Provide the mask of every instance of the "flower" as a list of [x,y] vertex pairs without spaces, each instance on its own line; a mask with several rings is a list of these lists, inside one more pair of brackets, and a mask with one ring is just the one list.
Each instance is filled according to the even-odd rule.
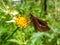
[[9,20],[11,21],[6,21],[6,23],[15,22],[15,20]]
[[13,20],[7,21],[7,23],[14,22],[19,26],[17,27],[26,28],[29,24],[29,22],[27,18],[23,16],[17,16],[19,17],[14,17]]
[[15,15],[19,14],[18,13],[18,11],[16,10],[12,10],[11,9],[10,14]]
[[6,12],[5,10],[6,14],[10,14],[15,16],[16,15],[19,13],[17,10],[6,10]]
[[27,27],[29,23],[27,19],[28,18],[26,18],[22,16],[20,16],[16,17],[16,20],[15,20],[18,26],[21,27],[26,28]]

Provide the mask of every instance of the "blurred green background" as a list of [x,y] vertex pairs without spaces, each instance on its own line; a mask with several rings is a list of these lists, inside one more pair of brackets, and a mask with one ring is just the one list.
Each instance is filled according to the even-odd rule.
[[[60,45],[60,0],[2,0],[0,2],[0,45]],[[9,39],[5,41],[5,40],[17,27],[18,26],[14,23],[13,22],[9,23],[5,22],[11,20],[17,15],[23,15],[27,17],[29,19],[30,16],[29,15],[30,11],[31,12],[43,20],[47,22],[49,27],[50,27],[50,31],[46,32],[39,32],[35,30],[32,24],[31,24],[25,29],[23,29],[19,28]],[[17,12],[19,13],[15,15],[15,13],[13,14],[8,13],[8,10],[16,10],[16,12]],[[44,13],[44,8],[45,10],[44,6],[45,4],[44,3],[46,1],[47,8],[46,6],[47,10],[46,12],[47,14]],[[13,13],[14,11],[11,12]]]

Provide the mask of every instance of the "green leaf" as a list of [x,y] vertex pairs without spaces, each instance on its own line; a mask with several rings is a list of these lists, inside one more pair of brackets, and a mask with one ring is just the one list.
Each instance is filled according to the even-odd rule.
[[14,39],[11,39],[7,40],[7,41],[15,43],[20,44],[20,42],[18,40]]

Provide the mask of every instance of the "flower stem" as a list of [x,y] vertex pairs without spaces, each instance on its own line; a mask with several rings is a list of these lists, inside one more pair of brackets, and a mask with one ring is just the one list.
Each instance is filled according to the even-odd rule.
[[3,41],[5,42],[16,32],[19,28],[18,26],[6,39]]

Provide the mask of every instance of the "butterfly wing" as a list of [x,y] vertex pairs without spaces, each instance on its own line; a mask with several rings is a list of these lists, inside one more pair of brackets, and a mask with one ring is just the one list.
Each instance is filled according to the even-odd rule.
[[33,23],[33,25],[35,29],[35,30],[42,31],[42,30],[36,18],[32,15],[30,18],[32,23]]
[[49,27],[49,25],[48,27],[47,22],[44,21],[37,17],[36,18],[41,26],[42,29],[46,31],[51,29]]
[[36,16],[30,13],[30,18],[33,24],[35,29],[39,31],[46,31],[50,30],[50,29],[45,21],[42,20]]

